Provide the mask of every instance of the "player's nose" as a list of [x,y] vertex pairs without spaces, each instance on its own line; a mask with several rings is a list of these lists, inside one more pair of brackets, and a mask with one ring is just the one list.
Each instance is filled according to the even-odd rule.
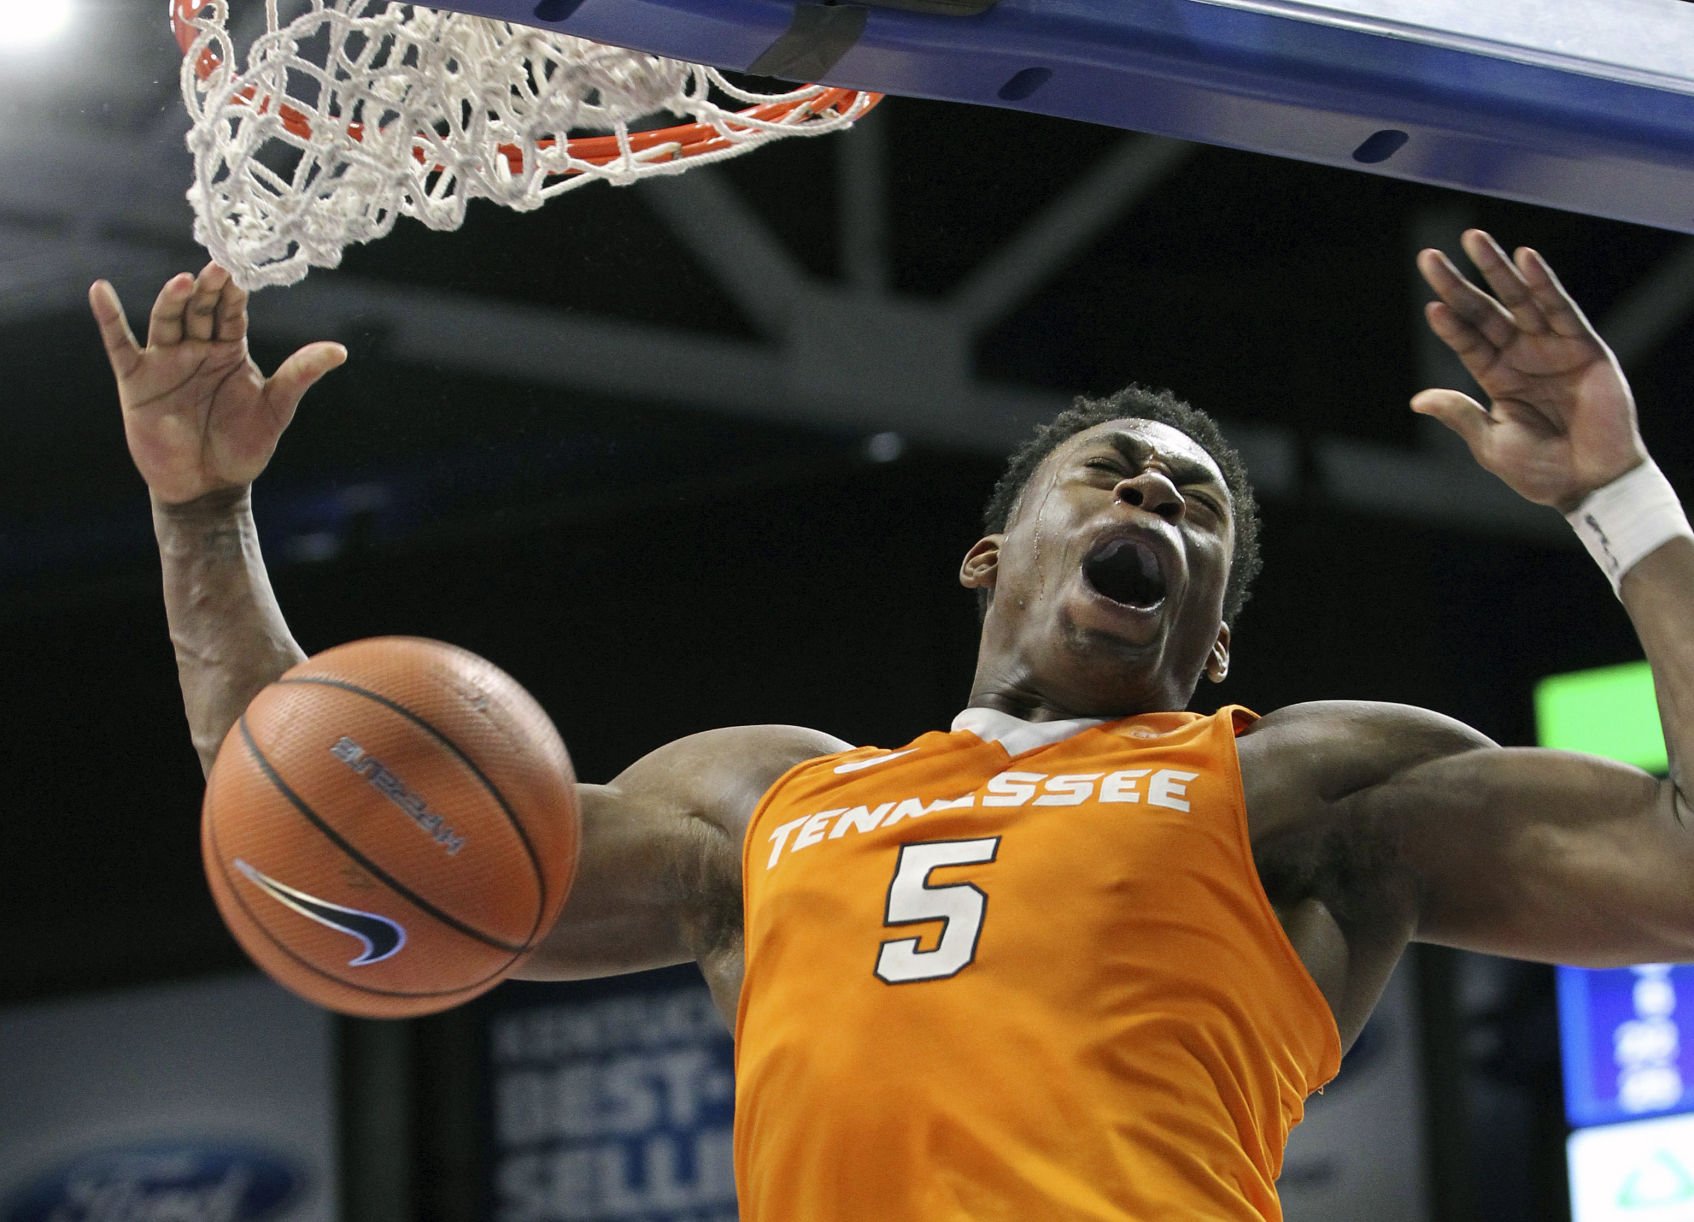
[[1170,521],[1179,519],[1185,508],[1185,501],[1180,492],[1164,472],[1150,467],[1120,481],[1114,491],[1119,500],[1127,504],[1158,515]]

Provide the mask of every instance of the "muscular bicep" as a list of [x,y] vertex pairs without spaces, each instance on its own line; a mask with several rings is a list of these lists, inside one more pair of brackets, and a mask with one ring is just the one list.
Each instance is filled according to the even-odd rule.
[[530,979],[572,979],[624,973],[681,963],[690,958],[681,928],[679,870],[684,859],[723,856],[727,838],[675,809],[631,800],[614,785],[581,785],[582,839],[577,876],[560,920],[517,975]]
[[1593,966],[1694,958],[1694,836],[1672,786],[1632,767],[1573,753],[1485,745],[1420,762],[1359,796],[1362,816],[1382,824],[1410,875],[1416,898],[1418,940],[1541,961]]
[[582,815],[582,842],[577,877],[559,920],[516,975],[529,979],[576,979],[650,969],[707,957],[740,938],[740,850],[745,827],[765,790],[798,761],[846,748],[830,735],[790,726],[752,726],[713,731],[678,740],[647,755],[608,784],[578,786]]

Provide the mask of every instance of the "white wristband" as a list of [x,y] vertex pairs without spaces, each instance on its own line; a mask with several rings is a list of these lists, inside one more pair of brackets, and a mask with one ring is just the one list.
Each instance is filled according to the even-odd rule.
[[1575,510],[1565,516],[1591,555],[1610,580],[1615,593],[1619,593],[1623,576],[1641,559],[1674,537],[1694,538],[1688,519],[1673,488],[1650,459],[1590,494]]

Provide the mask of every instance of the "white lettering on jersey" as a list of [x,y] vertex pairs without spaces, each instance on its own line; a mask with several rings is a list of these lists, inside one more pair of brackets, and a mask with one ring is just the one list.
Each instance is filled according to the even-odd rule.
[[1065,806],[1080,805],[1092,795],[1095,782],[1101,774],[1087,774],[1049,776],[1042,786],[1042,794],[1033,801],[1035,806]]
[[931,803],[926,813],[942,810],[969,807],[975,805],[975,793],[970,793],[955,799],[938,800]]
[[1149,769],[1135,769],[1115,772],[1105,778],[1101,786],[1101,802],[1138,802],[1142,799],[1136,788],[1140,779],[1148,775]]
[[806,819],[794,841],[793,847],[796,851],[814,844],[821,842],[830,819],[844,812],[843,808],[816,813]]
[[906,818],[916,818],[928,813],[931,808],[926,806],[924,802],[916,798],[908,798],[899,802],[892,811],[883,821],[881,826],[885,827],[890,826]]
[[881,804],[873,809],[862,805],[843,812],[829,833],[831,839],[840,838],[850,828],[859,832],[866,832],[872,830],[879,825],[884,815],[894,806],[893,802]]
[[988,781],[981,805],[992,807],[1027,805],[1034,794],[1036,785],[1045,779],[1044,774],[1019,771],[1008,771],[996,775]]
[[863,834],[944,810],[980,807],[1076,807],[1093,799],[1102,805],[1141,804],[1183,812],[1191,810],[1186,787],[1200,774],[1183,770],[1138,768],[1107,773],[1051,775],[1027,771],[1005,771],[990,778],[979,792],[931,801],[910,797],[868,806],[830,809],[787,821],[769,833],[771,848],[766,869],[774,868],[785,852],[792,853],[851,834]]
[[1191,805],[1184,796],[1187,783],[1196,778],[1198,773],[1161,769],[1154,774],[1149,784],[1149,803],[1180,811],[1188,811]]
[[789,835],[794,829],[805,823],[810,816],[803,816],[797,819],[791,820],[777,827],[770,835],[773,846],[771,854],[767,864],[767,869],[774,867],[785,845]]

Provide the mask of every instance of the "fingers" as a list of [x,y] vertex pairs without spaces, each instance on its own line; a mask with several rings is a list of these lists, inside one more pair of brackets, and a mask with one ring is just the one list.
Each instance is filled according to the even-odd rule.
[[222,292],[230,282],[229,273],[215,263],[209,263],[194,281],[193,290],[185,308],[183,318],[185,338],[206,341],[217,338]]
[[1510,258],[1488,233],[1474,229],[1465,231],[1460,241],[1494,295],[1469,282],[1442,252],[1426,248],[1417,255],[1418,268],[1440,300],[1425,309],[1432,328],[1463,360],[1474,376],[1485,359],[1479,343],[1490,345],[1497,356],[1520,339],[1542,337],[1553,342],[1576,339],[1604,349],[1604,343],[1541,254],[1527,247],[1519,247]]
[[1421,392],[1412,398],[1410,405],[1413,411],[1436,419],[1463,438],[1474,454],[1478,451],[1491,420],[1487,412],[1474,398],[1456,391],[1444,389],[1429,389]]
[[1461,320],[1494,347],[1504,346],[1518,330],[1518,325],[1513,315],[1500,302],[1471,283],[1440,250],[1426,249],[1418,253],[1417,265],[1426,282],[1454,316]]
[[327,373],[345,363],[349,354],[343,345],[332,342],[318,342],[303,347],[283,362],[269,381],[266,394],[279,418],[286,423],[306,392]]
[[1537,251],[1521,246],[1516,253],[1516,266],[1540,312],[1553,332],[1568,337],[1599,338],[1579,306],[1564,288],[1551,267]]
[[102,341],[113,372],[120,379],[128,375],[140,358],[140,348],[123,312],[121,303],[113,286],[103,279],[93,283],[89,290],[89,304],[101,334]]
[[1472,229],[1461,235],[1461,245],[1477,267],[1493,296],[1470,283],[1440,251],[1428,250],[1419,253],[1417,266],[1438,296],[1498,346],[1503,346],[1515,333],[1536,334],[1551,333],[1570,338],[1598,338],[1593,328],[1543,257],[1528,247],[1519,247],[1511,258],[1488,232]]
[[187,341],[223,341],[244,339],[247,331],[246,309],[247,294],[236,285],[226,269],[213,261],[194,278],[184,272],[166,282],[156,300],[150,317],[148,340],[149,346],[171,346]]
[[182,341],[184,333],[183,313],[193,293],[194,278],[186,273],[180,273],[167,281],[158,294],[149,317],[148,346],[163,345],[174,345]]
[[226,341],[245,341],[248,329],[248,293],[229,278],[219,296],[215,338]]
[[1495,295],[1508,311],[1520,329],[1533,333],[1548,330],[1546,321],[1518,269],[1491,235],[1482,230],[1470,229],[1461,234],[1461,245]]
[[1480,382],[1499,358],[1501,343],[1497,343],[1445,302],[1432,302],[1425,305],[1425,315],[1432,332],[1454,352],[1471,376]]

